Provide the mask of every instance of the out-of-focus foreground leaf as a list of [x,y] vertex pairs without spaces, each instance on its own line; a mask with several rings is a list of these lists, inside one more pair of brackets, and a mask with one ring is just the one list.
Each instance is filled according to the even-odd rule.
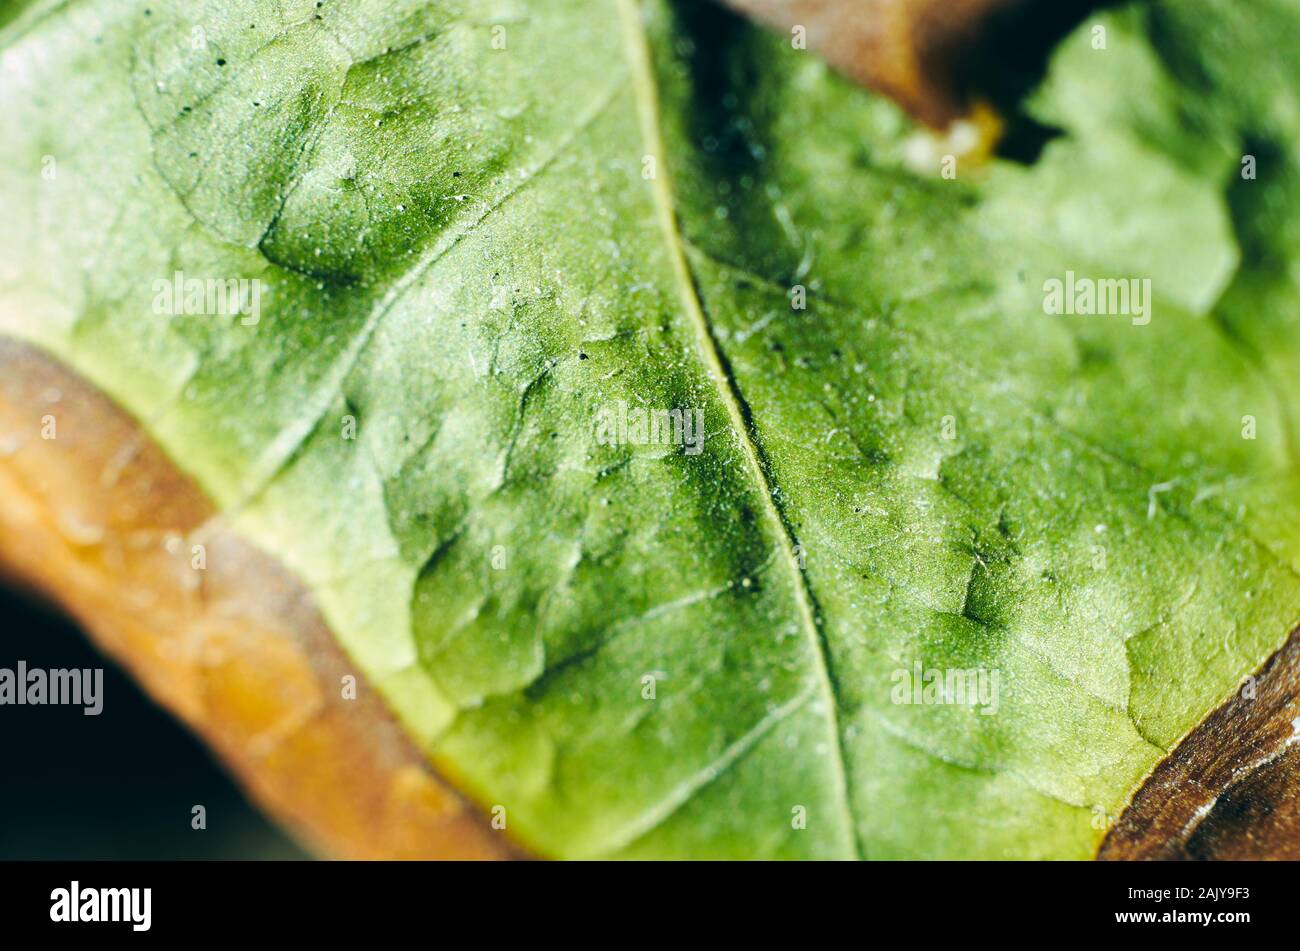
[[[1063,132],[1035,163],[918,177],[901,162],[911,128],[895,106],[836,79],[817,58],[707,5],[620,0],[83,2],[29,4],[1,32],[0,331],[44,348],[117,400],[209,495],[224,524],[280,561],[309,588],[334,636],[439,769],[531,851],[548,856],[1088,856],[1142,777],[1284,640],[1300,612],[1300,498],[1291,387],[1300,368],[1300,296],[1290,262],[1300,237],[1298,4],[1173,0],[1113,12],[1065,39],[1028,110]],[[1044,314],[1044,281],[1077,277],[1151,280],[1150,321]],[[596,422],[622,406],[702,412],[704,449],[597,440]],[[261,281],[257,315],[169,314],[164,285],[175,276]],[[996,704],[895,703],[900,670],[997,671]]]

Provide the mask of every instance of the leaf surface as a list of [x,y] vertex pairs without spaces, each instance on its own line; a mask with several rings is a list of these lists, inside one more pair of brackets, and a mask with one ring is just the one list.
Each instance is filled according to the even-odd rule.
[[[622,1],[85,2],[28,4],[0,33],[4,110],[0,330],[46,348],[119,401],[210,495],[222,520],[285,564],[311,591],[336,638],[438,768],[486,810],[503,806],[509,835],[544,856],[762,857],[1089,856],[1134,788],[1171,747],[1284,641],[1300,609],[1297,426],[1287,390],[1300,366],[1300,302],[1288,262],[1300,227],[1298,61],[1279,40],[1300,26],[1300,7],[1278,0],[1245,14],[1216,0],[1142,5],[1106,16],[1107,49],[1093,49],[1087,27],[1065,40],[1028,110],[1064,131],[1032,167],[1002,162],[947,182],[905,170],[906,118],[787,43],[704,5]],[[1152,281],[1151,322],[1044,314],[1043,283],[1066,274]],[[259,319],[158,313],[156,284],[184,276],[262,281]],[[702,413],[704,448],[598,441],[596,420],[621,405]],[[997,706],[895,703],[899,671],[996,670]],[[1258,179],[1240,178],[1242,153],[1259,155]]]

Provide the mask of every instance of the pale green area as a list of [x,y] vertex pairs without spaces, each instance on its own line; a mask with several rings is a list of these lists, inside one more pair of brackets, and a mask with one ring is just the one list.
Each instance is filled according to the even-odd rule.
[[[1300,4],[1177,0],[1108,15],[1108,49],[1092,50],[1086,28],[1064,42],[1031,110],[1065,131],[1032,167],[1003,162],[949,181],[908,171],[900,159],[911,128],[894,107],[833,77],[815,58],[700,5],[585,0],[82,2],[29,4],[0,34],[0,330],[43,345],[119,399],[238,524],[305,579],[344,646],[442,768],[483,804],[506,806],[509,833],[550,856],[1088,856],[1101,838],[1096,815],[1115,812],[1156,760],[1282,641],[1300,613],[1300,505],[1293,390],[1300,364],[1300,290],[1292,262],[1300,242]],[[1153,321],[1044,315],[1043,280],[1076,275],[1151,279]],[[704,411],[705,451],[595,443],[596,412],[617,403]],[[185,275],[265,281],[260,320],[154,314],[154,280]],[[913,665],[997,669],[999,710],[891,703],[892,671]],[[1239,179],[1242,151],[1258,154],[1258,180]],[[808,288],[807,310],[790,308],[793,284]],[[711,338],[728,378],[709,373]],[[1255,416],[1258,439],[1242,439],[1242,416]]]

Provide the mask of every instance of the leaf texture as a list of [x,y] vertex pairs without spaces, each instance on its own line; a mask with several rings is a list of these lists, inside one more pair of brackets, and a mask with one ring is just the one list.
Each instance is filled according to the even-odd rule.
[[[1090,23],[1064,41],[1026,110],[1063,131],[1032,167],[1002,161],[948,180],[918,176],[903,161],[912,127],[895,106],[842,82],[813,56],[705,4],[605,0],[141,2],[28,3],[0,32],[5,128],[0,194],[10,221],[0,258],[0,330],[51,352],[125,406],[232,526],[303,580],[340,644],[438,768],[530,850],[553,857],[1083,857],[1094,853],[1112,816],[1169,749],[1282,644],[1300,612],[1297,426],[1287,387],[1300,367],[1297,286],[1288,264],[1300,228],[1298,63],[1279,39],[1300,26],[1296,3],[1152,2],[1106,14],[1107,48],[1094,49]],[[1045,315],[1042,288],[1065,275],[1151,280],[1151,322]],[[259,319],[158,313],[156,282],[175,275],[262,281]],[[695,411],[705,426],[702,450],[594,439],[596,418],[618,406]],[[896,673],[917,668],[997,671],[998,708],[895,702]],[[1258,156],[1258,178],[1240,177],[1244,153]]]

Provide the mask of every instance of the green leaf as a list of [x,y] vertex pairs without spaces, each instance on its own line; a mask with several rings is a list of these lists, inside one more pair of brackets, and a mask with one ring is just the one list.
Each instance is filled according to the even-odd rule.
[[[761,857],[1090,856],[1112,816],[1156,762],[1285,639],[1300,609],[1300,433],[1288,393],[1300,366],[1300,295],[1291,261],[1300,242],[1300,61],[1286,43],[1300,26],[1295,2],[1168,1],[1108,13],[1106,49],[1094,49],[1090,22],[1063,43],[1029,109],[1063,131],[1032,166],[1000,161],[949,180],[908,170],[909,125],[895,107],[837,79],[813,56],[705,5],[624,0],[85,1],[26,4],[2,30],[0,330],[45,347],[119,400],[240,529],[304,579],[343,646],[437,765],[485,809],[503,805],[508,834],[545,856]],[[1151,280],[1150,321],[1044,314],[1044,284],[1075,276]],[[623,406],[702,413],[703,447],[600,441],[598,423]],[[261,281],[257,313],[192,315],[167,295],[175,277]],[[898,686],[916,671],[981,671],[989,703],[899,703]],[[1258,157],[1258,178],[1241,178],[1242,154]]]

